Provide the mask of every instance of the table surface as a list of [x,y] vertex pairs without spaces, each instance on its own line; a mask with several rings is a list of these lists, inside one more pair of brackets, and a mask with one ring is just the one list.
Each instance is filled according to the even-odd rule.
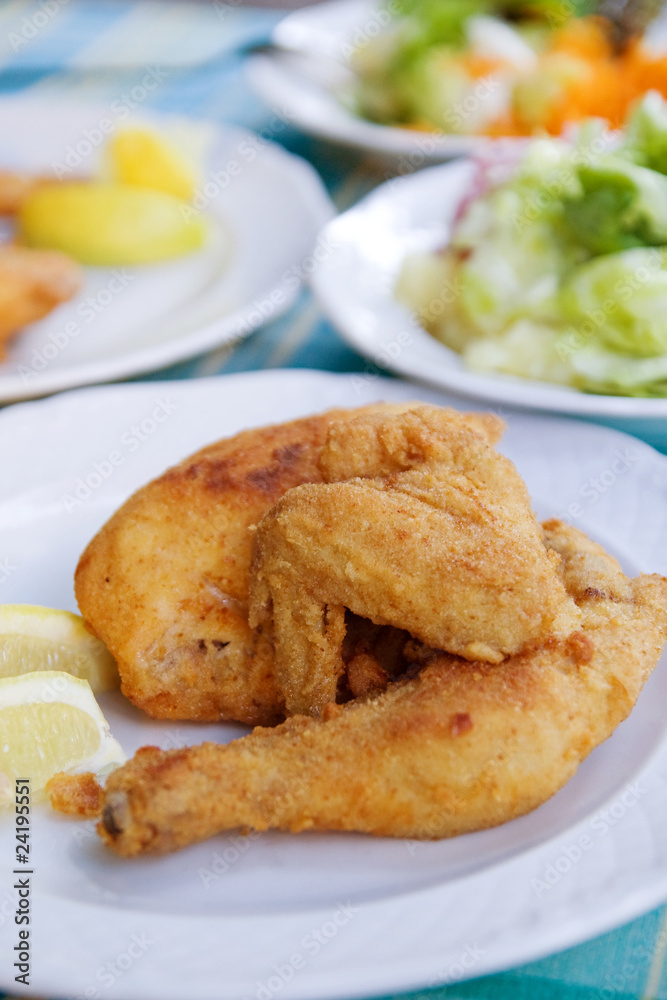
[[[40,0],[6,0],[0,6],[0,93],[20,92],[108,103],[140,80],[147,64],[171,67],[163,84],[146,102],[146,107],[259,129],[266,128],[272,116],[246,86],[242,75],[243,47],[264,41],[281,14],[275,10],[241,7],[238,0],[212,0],[208,3],[155,0]],[[500,974],[410,995],[410,1000],[444,1000],[448,998],[568,1000],[667,1000],[667,908],[663,907],[620,929],[558,955]],[[348,348],[322,316],[308,291],[304,291],[287,315],[256,332],[246,340],[182,364],[149,375],[149,379],[178,379],[260,369],[311,368],[342,372],[366,370],[368,362]],[[309,160],[319,171],[338,209],[346,209],[385,178],[383,168],[369,159],[282,128],[274,140]]]

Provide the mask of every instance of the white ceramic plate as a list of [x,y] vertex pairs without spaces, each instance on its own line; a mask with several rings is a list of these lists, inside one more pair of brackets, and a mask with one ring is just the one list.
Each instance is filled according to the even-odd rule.
[[[170,857],[126,862],[104,851],[88,823],[77,823],[35,807],[32,817],[32,990],[52,996],[102,996],[108,1000],[228,1000],[324,1000],[381,995],[477,975],[524,962],[584,940],[632,918],[667,898],[667,747],[664,712],[667,689],[667,663],[663,659],[629,719],[585,761],[575,779],[536,812],[496,829],[443,842],[417,842],[350,835],[261,835],[244,840],[224,835]],[[399,382],[320,373],[283,371],[244,374],[208,380],[94,388],[11,408],[0,414],[0,600],[74,608],[72,575],[82,547],[129,493],[170,464],[222,434],[339,405],[359,405],[377,399],[446,401],[446,396]],[[581,506],[575,522],[618,554],[627,571],[667,570],[667,460],[633,439],[604,428],[549,417],[512,414],[502,447],[525,477],[540,515],[563,514],[576,502]],[[237,725],[204,726],[151,721],[115,693],[100,699],[113,731],[128,754],[145,742],[170,747],[211,739],[226,741],[244,731]],[[9,876],[15,828],[9,816],[0,821],[0,989],[13,987],[14,897]],[[123,461],[105,478],[106,458],[119,451]],[[64,501],[78,492],[79,504]]]
[[233,127],[183,121],[166,115],[132,115],[127,100],[118,99],[106,107],[51,103],[43,98],[0,98],[0,165],[68,178],[94,170],[104,139],[129,122],[146,121],[171,134],[187,129],[189,140],[205,148],[204,175],[194,202],[211,219],[212,237],[203,250],[162,264],[133,268],[87,268],[85,287],[77,297],[19,334],[0,370],[0,402],[28,398],[87,383],[117,379],[160,368],[237,339],[288,309],[300,286],[319,230],[334,210],[316,173],[308,164],[262,138]]
[[[251,84],[267,104],[284,119],[311,134],[345,145],[367,150],[397,160],[401,173],[407,173],[419,167],[481,150],[490,141],[482,136],[464,136],[439,132],[426,132],[374,123],[354,115],[341,98],[349,89],[351,76],[345,64],[353,48],[377,36],[387,16],[378,0],[327,0],[292,12],[277,25],[272,34],[274,50],[248,60],[247,70]],[[652,45],[660,52],[667,46],[667,12],[651,28]]]
[[374,123],[353,115],[339,98],[351,76],[344,65],[353,45],[376,35],[382,23],[383,16],[374,0],[329,0],[291,13],[278,24],[273,33],[274,51],[253,57],[248,61],[247,70],[251,84],[267,104],[283,118],[307,132],[335,142],[393,157],[403,158],[405,172],[428,163],[446,160],[477,150],[488,141],[484,138],[425,132]]
[[461,357],[437,341],[421,327],[409,309],[394,300],[394,288],[406,253],[439,247],[447,241],[450,223],[473,170],[470,162],[459,162],[428,168],[410,176],[389,181],[326,226],[321,238],[334,248],[312,276],[312,285],[327,315],[348,342],[372,362],[368,369],[387,368],[448,390],[493,403],[587,416],[623,418],[629,431],[636,419],[638,432],[644,432],[647,419],[664,426],[667,419],[667,399],[647,399],[586,394],[570,388],[509,376],[479,374],[467,369]]

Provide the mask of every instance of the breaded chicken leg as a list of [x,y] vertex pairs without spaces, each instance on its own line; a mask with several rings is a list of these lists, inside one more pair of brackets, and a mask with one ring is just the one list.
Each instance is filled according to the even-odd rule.
[[304,485],[289,491],[258,525],[250,576],[250,625],[270,627],[275,647],[275,672],[289,714],[320,714],[325,704],[335,701],[338,681],[344,670],[342,654],[346,609],[375,623],[404,630],[427,645],[473,660],[497,663],[525,648],[572,633],[581,616],[557,574],[558,556],[545,548],[526,487],[513,464],[489,445],[487,438],[452,409],[419,406],[392,418],[373,412],[332,428],[318,464],[325,483]]
[[[153,717],[202,721],[231,720],[268,726],[285,718],[284,699],[274,680],[271,639],[250,629],[247,616],[248,574],[252,549],[252,528],[290,487],[323,479],[317,463],[331,426],[367,410],[336,410],[288,423],[246,431],[204,448],[134,494],[91,541],[79,561],[74,582],[80,611],[94,634],[104,641],[118,663],[124,695]],[[496,440],[504,424],[494,416],[468,414],[461,419]],[[408,404],[378,404],[368,409],[399,415]]]
[[99,832],[107,845],[122,856],[169,852],[232,828],[299,830],[354,830],[382,836],[441,838],[494,826],[528,812],[549,798],[575,773],[580,762],[626,718],[659,657],[667,632],[667,579],[652,575],[628,581],[612,558],[576,530],[554,520],[545,525],[545,544],[562,556],[562,579],[583,613],[579,629],[570,637],[491,666],[424,649],[422,670],[392,684],[380,695],[329,708],[322,720],[295,716],[275,729],[259,729],[225,747],[213,744],[167,752],[148,746],[108,778]]

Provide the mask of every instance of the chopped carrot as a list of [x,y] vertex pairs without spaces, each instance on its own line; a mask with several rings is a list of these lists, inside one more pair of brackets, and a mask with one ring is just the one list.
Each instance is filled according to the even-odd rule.
[[494,59],[477,55],[471,52],[464,55],[462,59],[462,65],[468,75],[474,79],[479,79],[503,69],[507,69],[507,63],[500,59]]
[[613,53],[603,19],[595,17],[573,19],[554,34],[546,52],[542,55],[538,72],[553,81],[553,95],[546,99],[544,115],[539,122],[523,119],[519,110],[515,108],[504,114],[484,129],[484,134],[499,136],[533,135],[537,127],[552,135],[560,135],[567,126],[589,117],[605,118],[613,128],[621,128],[627,119],[631,106],[649,90],[656,89],[667,99],[667,57],[650,54],[637,39],[620,56]]
[[594,17],[586,18],[573,18],[563,27],[557,30],[552,37],[549,47],[549,52],[561,52],[580,57],[592,61],[612,58],[613,54],[605,19]]

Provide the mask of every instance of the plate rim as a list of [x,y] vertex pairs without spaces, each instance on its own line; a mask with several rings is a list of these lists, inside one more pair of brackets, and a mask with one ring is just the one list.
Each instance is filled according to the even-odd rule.
[[[307,285],[305,277],[300,271],[288,285],[268,285],[251,300],[216,320],[204,324],[173,340],[97,361],[88,361],[42,373],[38,372],[26,382],[19,373],[0,373],[0,404],[25,401],[56,392],[150,373],[244,339],[256,330],[286,314]],[[313,248],[323,226],[336,215],[336,209],[318,172],[307,160],[269,139],[262,141],[262,150],[279,169],[296,180],[295,191],[311,218]],[[27,113],[40,114],[50,107],[62,110],[64,104],[69,114],[108,116],[108,108],[98,102],[67,98],[65,102],[24,92],[17,94],[0,95],[0,117],[5,107],[26,107]],[[146,107],[129,120],[170,124],[185,121],[210,128],[215,138],[228,137],[238,144],[256,138],[252,130],[234,124]],[[252,307],[258,298],[271,304],[260,314]],[[282,294],[277,303],[272,296],[278,289]]]
[[[208,378],[81,388],[47,399],[18,404],[0,413],[0,428],[10,430],[13,422],[21,422],[31,408],[32,419],[46,419],[57,410],[72,409],[78,416],[92,398],[120,399],[126,394],[152,397],[157,393],[180,393],[198,400],[204,383],[219,392],[222,384],[231,380],[249,387],[258,383],[281,382],[285,384],[336,385],[349,380],[351,375],[301,369],[255,371]],[[515,949],[494,957],[474,975],[497,972],[586,940],[634,917],[660,903],[667,897],[667,867],[666,863],[660,875],[628,896],[623,895],[594,918],[587,917],[541,929],[542,936],[528,949],[520,937]],[[129,925],[128,911],[114,910],[91,903],[55,900],[52,907],[43,896],[40,901],[40,921],[48,926],[60,925],[81,930],[80,920],[95,925],[89,916],[102,913],[120,928]],[[368,986],[345,984],[345,969],[324,980],[314,970],[311,976],[304,976],[296,992],[285,989],[281,995],[299,1000],[327,1000],[368,996]],[[186,924],[207,939],[210,947],[235,924],[251,927],[257,916],[187,917],[160,916],[140,910],[132,910],[157,924],[175,920],[174,934]],[[440,897],[440,909],[446,908],[452,886],[448,883],[425,889],[407,890],[390,899],[362,903],[372,922],[378,909],[396,903],[403,914],[413,906],[419,907]],[[426,971],[422,981],[408,970],[398,977],[394,968],[386,965],[386,973],[378,964],[373,992],[418,989],[428,985]],[[548,851],[563,832],[513,858],[498,862],[491,871],[520,867],[529,858]],[[137,1000],[136,983],[119,980],[118,987],[107,992],[108,997],[120,1000]],[[54,976],[52,970],[43,982],[35,982],[35,988],[70,989],[65,979]],[[667,479],[667,458],[647,445],[639,442],[640,449],[654,460]],[[623,440],[629,436],[602,426],[582,423],[582,433],[601,433]],[[144,997],[183,1000],[175,994],[158,990],[139,994]],[[301,908],[299,916],[306,912],[309,918],[330,914],[330,908]],[[462,878],[455,884],[472,883],[489,875],[483,871]],[[198,991],[193,983],[190,993],[194,1000],[210,1000],[210,993]],[[545,415],[543,419],[573,426],[570,418]],[[381,389],[397,386],[394,380],[378,380],[373,384]],[[518,410],[511,416],[525,420],[530,417]],[[108,412],[121,413],[123,408],[110,406]],[[648,773],[655,765],[654,759],[641,773]],[[664,755],[664,737],[658,751]],[[408,383],[401,383],[410,392],[413,387]],[[567,831],[578,829],[578,823]]]
[[[479,151],[491,140],[483,136],[459,136],[453,133],[438,133],[385,125],[355,116],[342,105],[338,105],[325,88],[307,82],[308,87],[313,86],[322,92],[326,101],[336,108],[337,120],[333,122],[327,119],[307,114],[297,100],[285,100],[285,91],[281,89],[279,100],[273,87],[276,82],[287,81],[287,87],[291,86],[289,69],[281,63],[288,62],[290,53],[285,50],[274,53],[258,53],[248,57],[245,67],[246,76],[258,96],[277,114],[310,134],[337,144],[363,150],[392,158],[418,156],[420,163],[440,162]],[[284,114],[289,106],[289,115]]]
[[[362,331],[344,320],[339,298],[330,286],[329,275],[342,253],[351,250],[361,256],[356,242],[347,235],[346,230],[351,220],[370,216],[374,208],[391,199],[397,183],[410,192],[418,191],[427,179],[470,168],[471,160],[459,159],[452,162],[436,164],[382,183],[353,206],[326,224],[320,238],[330,240],[335,248],[330,255],[310,277],[310,285],[326,316],[347,343],[378,366],[436,388],[490,403],[577,417],[651,418],[662,419],[667,418],[667,399],[595,394],[590,394],[552,383],[510,376],[478,373],[449,367],[443,352],[443,366],[435,372],[414,361],[409,350],[402,352],[399,359],[387,357],[377,362],[377,344],[371,343]],[[447,348],[425,331],[412,315],[415,331],[446,352]]]

